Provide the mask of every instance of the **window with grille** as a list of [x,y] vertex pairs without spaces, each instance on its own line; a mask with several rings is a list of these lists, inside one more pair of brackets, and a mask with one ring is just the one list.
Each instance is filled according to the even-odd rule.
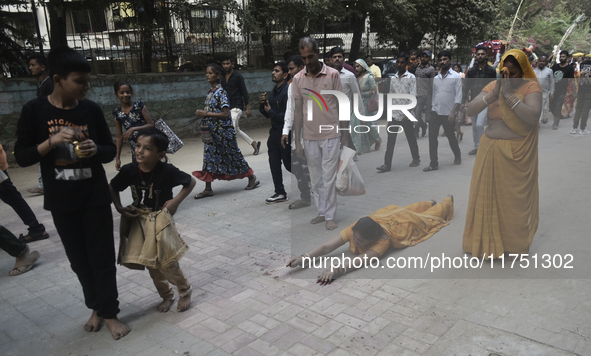
[[190,16],[189,20],[190,28],[191,32],[198,33],[206,33],[217,32],[220,28],[222,24],[223,19],[223,15],[222,11],[208,8],[199,7],[195,7],[190,10]]

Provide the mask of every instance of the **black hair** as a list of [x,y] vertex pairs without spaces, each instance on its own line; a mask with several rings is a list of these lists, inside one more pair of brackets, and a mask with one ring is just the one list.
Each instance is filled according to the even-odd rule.
[[47,65],[47,61],[46,57],[42,54],[32,54],[28,59],[27,63],[28,63],[32,60],[34,60],[41,66],[46,66],[46,72],[48,68]]
[[287,64],[287,62],[283,61],[279,61],[274,64],[274,68],[275,67],[279,66],[284,74],[288,74],[288,79],[289,79],[289,75],[288,72],[289,72]]
[[339,53],[343,55],[344,58],[344,50],[340,47],[336,46],[338,47],[333,47],[330,51],[330,56],[332,57],[334,55]]
[[547,60],[549,57],[546,53],[542,53],[538,58],[538,59],[544,57],[546,57]]
[[301,67],[304,66],[303,60],[302,59],[300,55],[293,55],[288,59],[286,63],[288,64],[291,62],[293,62],[297,67]]
[[523,68],[521,68],[521,66],[518,61],[514,56],[510,55],[505,58],[503,63],[507,63],[507,62],[511,63],[515,66],[517,66],[523,73]]
[[220,75],[220,79],[224,72],[224,70],[219,65],[214,63],[211,63],[207,65],[207,68],[211,68],[214,73]]
[[51,50],[47,58],[47,63],[49,67],[49,75],[52,77],[56,75],[66,79],[70,73],[75,72],[90,73],[92,69],[86,58],[78,52],[66,46],[62,46]]
[[156,148],[158,153],[166,151],[169,145],[169,138],[163,132],[153,127],[140,130],[138,134],[138,138],[143,136],[145,137],[149,137]]
[[404,58],[407,63],[409,62],[409,55],[407,53],[403,52],[402,52],[398,54],[396,58],[398,59],[399,58]]
[[368,54],[367,54],[365,58],[365,59],[369,58],[373,59],[372,55]]
[[458,72],[462,72],[462,68],[460,63],[455,63],[452,65],[452,69],[456,67],[459,67],[460,71]]
[[125,85],[126,86],[128,86],[130,91],[131,95],[134,95],[134,91],[133,88],[129,82],[125,81],[116,81],[114,84],[114,88],[115,94],[117,94],[120,88]]
[[311,44],[313,52],[319,53],[319,47],[315,39],[311,37],[307,36],[300,39],[299,44],[299,49],[304,49],[310,46]]
[[229,62],[234,63],[233,57],[230,55],[226,55],[228,56],[224,56],[222,59],[222,63],[224,61],[231,61]]
[[560,55],[565,54],[567,57],[570,56],[569,52],[566,50],[561,50],[559,54]]
[[324,53],[324,57],[322,58],[331,58],[332,56],[330,51],[328,51]]
[[477,46],[475,52],[475,53],[479,51],[480,50],[484,50],[487,55],[488,53],[488,48],[482,45],[481,46]]
[[283,58],[284,56],[284,61],[288,61],[289,58],[293,56],[293,53],[290,51],[288,51],[284,53]]
[[451,61],[452,57],[452,55],[451,51],[447,50],[441,50],[437,56],[438,59],[444,56],[448,57]]
[[415,49],[413,49],[409,51],[409,54],[417,54],[418,51]]
[[384,232],[382,227],[375,221],[369,217],[363,217],[357,221],[357,223],[353,226],[352,231],[358,231],[364,239],[371,241],[377,240],[382,236]]

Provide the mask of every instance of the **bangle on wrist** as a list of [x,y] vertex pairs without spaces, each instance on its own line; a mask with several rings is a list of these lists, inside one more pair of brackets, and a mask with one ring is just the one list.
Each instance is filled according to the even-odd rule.
[[515,103],[511,108],[512,111],[520,102],[521,104],[521,100],[517,99],[517,103],[516,101]]
[[54,146],[51,141],[51,135],[48,139],[48,142],[51,149],[57,148],[57,146]]

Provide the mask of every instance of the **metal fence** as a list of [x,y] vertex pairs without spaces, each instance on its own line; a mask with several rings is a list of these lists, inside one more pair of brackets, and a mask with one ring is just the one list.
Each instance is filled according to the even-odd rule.
[[[236,57],[238,66],[254,68],[265,68],[269,65],[265,60],[263,44],[261,38],[255,34],[249,33],[242,28],[235,14],[223,8],[216,8],[200,5],[188,6],[181,11],[166,3],[159,3],[152,13],[153,19],[151,29],[141,29],[136,20],[142,16],[142,9],[128,8],[128,3],[114,3],[106,7],[98,8],[75,8],[76,2],[66,2],[65,15],[67,41],[69,46],[83,53],[91,61],[94,74],[130,74],[150,71],[155,72],[185,71],[204,70],[207,63],[220,60],[223,56],[230,55]],[[36,4],[36,17],[30,5],[13,9],[16,15],[28,25],[35,25],[35,32],[46,40],[42,48],[36,43],[20,43],[31,52],[47,51],[50,33],[49,13],[44,1]],[[312,35],[318,40],[321,51],[326,51],[335,46],[339,46],[349,53],[354,33],[337,33],[328,26],[318,26]],[[285,52],[290,52],[291,33],[285,29],[271,28],[271,46],[274,60],[282,60]],[[364,33],[361,40],[361,52],[365,53],[370,48],[377,48],[375,41],[375,33]]]

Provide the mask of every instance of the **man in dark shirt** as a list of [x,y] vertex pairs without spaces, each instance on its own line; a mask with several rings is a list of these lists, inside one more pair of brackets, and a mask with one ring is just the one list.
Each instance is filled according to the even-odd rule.
[[[431,108],[431,100],[433,81],[432,79],[437,75],[437,71],[430,64],[431,52],[425,49],[420,56],[420,64],[415,69],[415,75],[417,83],[417,105],[415,111],[418,122],[415,125],[415,138],[419,140],[419,129],[422,129],[421,137],[425,136],[427,131]],[[425,120],[422,119],[423,114],[425,114]]]
[[589,54],[587,58],[580,64],[580,76],[575,115],[573,125],[573,129],[576,130],[580,121],[580,129],[577,133],[582,135],[591,133],[591,131],[586,129],[588,116],[591,110],[591,54]]
[[[29,69],[32,75],[36,77],[38,81],[36,95],[38,97],[45,97],[49,95],[53,92],[54,87],[52,78],[49,77],[45,55],[40,54],[29,57]],[[44,193],[44,188],[42,179],[40,165],[39,168],[39,176],[38,178],[39,186],[34,188],[27,189],[27,192],[37,195],[40,195]]]
[[[463,102],[466,106],[470,100],[478,95],[486,85],[496,78],[496,72],[494,68],[487,64],[487,47],[481,46],[476,48],[476,64],[470,68],[466,76],[463,88]],[[471,155],[475,155],[478,149],[480,138],[484,134],[488,108],[486,108],[476,116],[472,117],[472,127],[474,143],[474,149],[467,154]]]
[[291,172],[291,146],[289,145],[290,139],[286,145],[282,145],[282,132],[288,97],[288,86],[287,81],[289,76],[287,63],[282,61],[275,64],[272,74],[272,80],[276,85],[267,99],[267,93],[261,94],[259,98],[259,110],[262,115],[270,119],[271,123],[271,127],[267,144],[269,159],[269,163],[275,189],[275,194],[266,200],[267,205],[279,202],[287,201],[287,195],[283,183],[281,166],[282,162],[286,169]]
[[254,150],[254,156],[259,153],[261,142],[252,140],[249,136],[240,129],[239,125],[239,121],[242,115],[242,111],[244,110],[244,104],[246,104],[246,108],[245,113],[247,118],[252,116],[248,92],[245,85],[244,80],[241,74],[233,70],[233,66],[232,57],[227,57],[222,61],[222,65],[226,73],[221,79],[221,84],[223,88],[227,93],[230,104],[230,111],[233,123],[237,136],[239,136],[252,146]]
[[554,117],[553,129],[557,131],[560,120],[564,118],[561,113],[568,87],[574,79],[574,68],[566,61],[569,54],[567,50],[561,50],[559,58],[560,63],[556,63],[552,68],[554,73],[555,87],[555,91],[553,96],[551,96],[550,109]]
[[46,58],[40,54],[30,56],[29,61],[29,69],[32,75],[36,77],[38,81],[37,88],[36,96],[39,97],[46,96],[52,93],[54,88],[53,81],[48,74],[48,70],[46,62]]

